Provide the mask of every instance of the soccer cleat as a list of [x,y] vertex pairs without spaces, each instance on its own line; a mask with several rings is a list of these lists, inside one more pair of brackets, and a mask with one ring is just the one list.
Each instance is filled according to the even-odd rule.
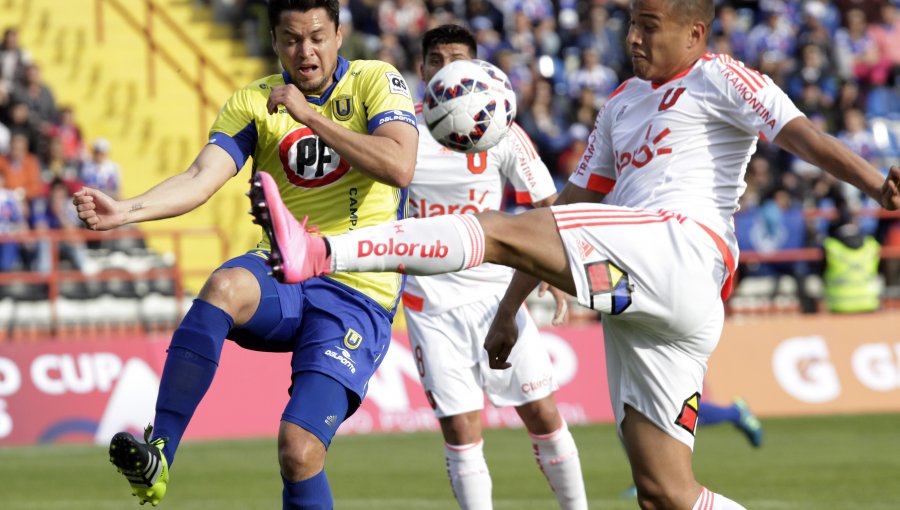
[[271,176],[264,172],[257,172],[251,179],[251,188],[249,194],[254,221],[263,228],[270,240],[271,249],[267,261],[275,278],[284,283],[297,283],[330,273],[330,256],[326,255],[326,246],[324,238],[311,234],[307,228],[308,217],[304,217],[303,223],[299,223],[282,201],[276,184]]
[[637,490],[636,485],[633,484],[625,490],[620,493],[620,498],[625,499],[632,499],[637,498]]
[[144,443],[140,443],[129,432],[119,432],[113,436],[109,448],[110,462],[116,466],[119,472],[123,474],[131,486],[132,494],[138,498],[141,505],[149,502],[153,506],[157,506],[166,493],[169,478],[167,461],[161,450],[167,439],[163,438],[150,439],[153,425],[148,425],[144,433]]
[[746,402],[740,398],[735,398],[734,405],[738,410],[740,415],[739,421],[735,424],[745,435],[751,444],[757,448],[761,446],[763,439],[763,434],[762,425],[758,418],[751,412]]

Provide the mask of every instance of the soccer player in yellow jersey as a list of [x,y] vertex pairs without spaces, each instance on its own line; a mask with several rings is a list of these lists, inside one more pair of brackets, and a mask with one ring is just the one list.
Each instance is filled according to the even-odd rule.
[[[336,234],[405,217],[406,191],[416,164],[417,132],[412,98],[404,79],[391,65],[378,61],[347,61],[337,55],[342,41],[338,0],[270,0],[268,7],[273,46],[285,71],[248,84],[230,97],[210,130],[210,140],[187,170],[164,181],[139,196],[117,201],[97,190],[84,188],[74,198],[81,219],[93,230],[108,230],[125,224],[181,215],[201,205],[253,156],[253,172],[270,173],[289,207],[303,211],[324,234]],[[175,451],[191,417],[213,379],[225,337],[253,350],[293,352],[290,398],[282,417],[278,438],[278,456],[284,484],[284,509],[330,509],[334,505],[324,469],[325,453],[339,425],[358,408],[365,395],[368,381],[385,355],[402,280],[398,274],[355,273],[317,279],[297,285],[283,285],[270,276],[265,264],[268,241],[265,235],[256,250],[226,262],[211,275],[173,337],[163,371],[153,428],[148,427],[143,444],[124,431],[114,436],[110,446],[110,459],[127,478],[136,497],[155,506],[164,495]]]

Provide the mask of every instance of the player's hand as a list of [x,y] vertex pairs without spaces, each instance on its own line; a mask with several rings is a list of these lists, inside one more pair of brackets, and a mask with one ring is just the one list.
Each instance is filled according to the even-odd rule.
[[887,210],[900,210],[900,167],[892,166],[889,170],[888,174],[882,188],[881,205]]
[[554,299],[556,304],[556,308],[551,323],[554,326],[558,326],[563,324],[567,318],[568,306],[568,299],[566,293],[552,286],[545,282],[541,282],[538,292],[538,296],[543,297],[548,290]]
[[487,352],[490,366],[493,369],[505,369],[512,366],[507,360],[518,339],[518,330],[515,318],[516,313],[508,314],[498,311],[491,324],[484,343],[484,348]]
[[278,110],[279,105],[283,105],[292,118],[299,123],[306,124],[310,114],[314,113],[314,110],[310,107],[304,94],[293,84],[272,87],[267,103],[267,110],[269,114],[275,114]]
[[89,229],[97,231],[109,230],[125,224],[125,216],[118,202],[99,190],[84,187],[73,195],[73,203],[81,220]]

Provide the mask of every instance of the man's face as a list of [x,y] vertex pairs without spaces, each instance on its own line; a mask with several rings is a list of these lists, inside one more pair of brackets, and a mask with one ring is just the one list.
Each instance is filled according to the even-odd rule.
[[423,79],[427,85],[439,70],[451,62],[459,60],[470,60],[476,57],[471,54],[469,46],[462,43],[451,43],[449,44],[439,44],[431,48],[425,56],[421,71]]
[[319,95],[332,84],[334,72],[337,66],[338,51],[342,42],[342,32],[331,20],[324,8],[315,8],[304,12],[292,10],[282,12],[278,23],[273,30],[273,46],[282,66],[287,72],[294,84],[306,95]]
[[671,9],[667,0],[631,0],[631,22],[627,37],[627,42],[631,48],[634,72],[637,77],[657,83],[663,83],[683,70],[689,57],[687,45],[691,32],[691,24],[683,24]]

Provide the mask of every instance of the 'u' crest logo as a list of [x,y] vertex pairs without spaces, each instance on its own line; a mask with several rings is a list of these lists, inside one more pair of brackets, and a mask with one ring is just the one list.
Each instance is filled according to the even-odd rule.
[[342,121],[346,121],[350,119],[352,115],[352,96],[344,95],[334,98],[333,105],[335,118]]
[[362,335],[352,329],[348,329],[343,341],[344,346],[348,349],[353,350],[357,349],[360,345],[363,339]]

